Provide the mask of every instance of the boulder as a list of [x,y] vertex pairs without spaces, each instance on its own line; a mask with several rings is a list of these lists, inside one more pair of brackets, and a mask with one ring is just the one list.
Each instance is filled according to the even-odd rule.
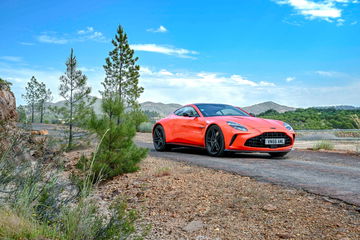
[[14,122],[14,124],[17,120],[16,104],[16,100],[14,95],[8,87],[3,87],[5,86],[0,85],[0,121],[5,122]]

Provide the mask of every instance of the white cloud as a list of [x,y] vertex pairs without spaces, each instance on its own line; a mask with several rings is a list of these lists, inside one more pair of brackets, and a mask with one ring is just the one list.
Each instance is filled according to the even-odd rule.
[[32,46],[36,44],[29,42],[28,42],[19,42],[19,44],[27,46]]
[[60,38],[55,36],[51,36],[46,33],[43,34],[38,36],[37,39],[39,42],[43,43],[60,44],[65,44],[69,42],[69,40],[68,39]]
[[171,55],[183,58],[194,58],[192,55],[198,54],[198,52],[190,50],[179,48],[175,48],[171,46],[166,46],[154,44],[133,44],[129,46],[136,51],[142,51],[158,53],[167,55]]
[[168,31],[164,26],[160,25],[159,28],[155,29],[151,28],[146,30],[149,32],[160,33],[164,33]]
[[83,72],[94,72],[98,70],[99,69],[95,67],[95,68],[81,67],[79,67],[78,70],[81,70]]
[[343,19],[338,19],[337,22],[337,24],[335,25],[339,26],[343,26],[345,22],[345,20]]
[[0,56],[0,60],[2,60],[10,62],[21,62],[23,61],[22,57],[14,56]]
[[284,80],[286,80],[286,82],[291,82],[295,80],[297,78],[293,77],[288,77]]
[[[323,0],[319,1],[305,0],[273,0],[277,3],[281,5],[289,5],[295,9],[298,14],[305,16],[305,18],[312,20],[315,19],[321,19],[329,22],[333,22],[334,20],[341,19],[343,10],[348,4],[353,3],[358,3],[358,1],[350,0]],[[344,23],[341,21],[337,21],[338,26]]]
[[332,77],[336,75],[337,74],[336,72],[328,71],[316,71],[315,73],[321,76],[330,77]]
[[97,31],[92,27],[87,27],[84,29],[78,30],[76,33],[72,34],[60,34],[56,32],[43,32],[41,35],[37,36],[37,40],[42,43],[61,44],[66,44],[72,42],[84,42],[89,40],[93,41],[102,42],[106,42],[108,41],[106,37],[101,32]]
[[157,71],[148,67],[141,67],[142,71],[140,81],[141,86],[145,87],[145,91],[141,96],[140,101],[151,101],[169,103],[173,102],[183,104],[198,102],[218,102],[231,104],[241,106],[246,106],[252,104],[270,100],[282,104],[298,107],[306,107],[324,105],[330,105],[353,104],[358,105],[358,92],[360,92],[360,79],[347,82],[338,86],[327,87],[321,86],[317,87],[307,86],[303,86],[275,85],[274,83],[262,81],[259,82],[250,80],[243,76],[236,74],[230,75],[208,72],[197,72],[199,73],[167,71],[172,73],[172,76],[160,75],[161,70]]
[[232,75],[230,78],[230,79],[235,81],[237,84],[241,85],[254,86],[258,86],[258,84],[243,77],[239,75]]
[[94,28],[92,27],[86,27],[86,28],[82,30],[78,30],[78,32],[76,33],[81,34],[85,34],[90,33],[94,31]]

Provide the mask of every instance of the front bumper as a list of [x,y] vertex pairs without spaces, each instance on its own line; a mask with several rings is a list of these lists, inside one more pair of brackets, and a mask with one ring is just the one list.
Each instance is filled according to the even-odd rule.
[[[284,131],[264,129],[265,130],[258,130],[251,132],[246,132],[234,131],[231,135],[230,133],[229,139],[225,139],[226,144],[225,149],[228,151],[254,152],[290,152],[294,144],[295,137],[295,133],[289,131],[289,132]],[[285,138],[285,145],[264,145],[265,138]]]

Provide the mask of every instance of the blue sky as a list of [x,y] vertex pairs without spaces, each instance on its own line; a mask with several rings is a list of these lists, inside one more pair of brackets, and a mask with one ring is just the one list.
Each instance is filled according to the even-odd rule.
[[104,60],[112,46],[110,42],[114,35],[118,24],[122,25],[128,34],[130,44],[140,59],[141,73],[140,84],[146,89],[139,101],[172,102],[184,104],[194,102],[221,102],[244,106],[265,101],[274,101],[282,104],[299,107],[348,104],[360,106],[360,0],[312,0],[190,1],[186,0],[176,1],[128,1],[116,0],[97,1],[93,0],[79,1],[1,0],[0,5],[1,12],[0,19],[0,76],[11,81],[19,104],[24,103],[21,98],[26,82],[34,75],[37,79],[46,83],[51,89],[56,100],[62,100],[58,95],[59,76],[65,71],[65,62],[70,52],[70,48],[74,48],[80,67],[87,76],[93,89],[93,94],[98,96],[104,76],[102,67]]

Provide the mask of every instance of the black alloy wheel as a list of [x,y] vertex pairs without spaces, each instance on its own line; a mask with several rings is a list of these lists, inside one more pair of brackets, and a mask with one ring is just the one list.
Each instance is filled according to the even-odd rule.
[[165,131],[161,125],[157,125],[154,129],[153,134],[153,141],[154,147],[156,151],[163,151],[170,150],[169,144],[168,146],[166,143]]
[[224,142],[224,138],[223,134],[221,130],[217,125],[212,125],[214,126],[210,126],[206,133],[206,139],[205,137],[206,145],[206,149],[208,153],[210,156],[214,156],[216,157],[221,156],[224,154],[225,146]]

